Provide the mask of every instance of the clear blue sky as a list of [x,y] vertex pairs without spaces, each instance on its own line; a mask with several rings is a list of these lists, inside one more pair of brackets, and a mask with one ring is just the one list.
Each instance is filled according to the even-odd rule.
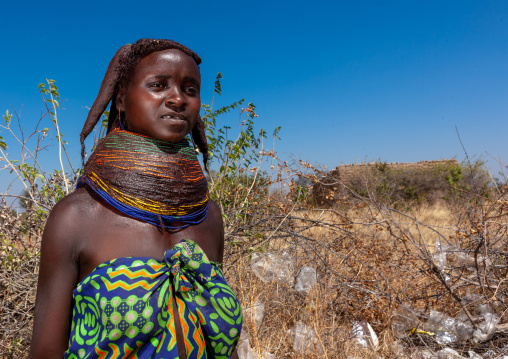
[[[390,162],[408,162],[456,157],[462,161],[464,155],[455,131],[456,125],[469,155],[484,155],[486,151],[508,162],[508,0],[453,1],[187,1],[91,1],[6,1],[1,5],[0,38],[0,112],[22,108],[23,127],[33,128],[43,106],[36,86],[47,78],[55,79],[65,101],[59,114],[61,129],[70,145],[73,158],[79,159],[78,135],[87,113],[86,107],[93,103],[109,60],[120,46],[144,37],[173,39],[187,45],[202,57],[202,101],[209,104],[216,72],[223,72],[223,95],[218,104],[224,105],[241,98],[256,104],[259,117],[257,125],[270,132],[275,126],[282,126],[281,139],[276,148],[281,156],[295,155],[309,161],[333,167],[341,163],[379,159]],[[234,124],[239,117],[235,114],[223,119]]]

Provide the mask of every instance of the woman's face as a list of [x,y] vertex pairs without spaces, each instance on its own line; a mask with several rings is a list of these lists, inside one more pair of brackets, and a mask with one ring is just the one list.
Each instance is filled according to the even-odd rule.
[[201,105],[200,96],[200,69],[192,58],[179,50],[170,49],[152,53],[141,60],[134,70],[125,89],[121,89],[117,101],[117,106],[125,115],[128,130],[149,136],[156,139],[168,142],[177,142],[183,139],[192,129],[199,115]]

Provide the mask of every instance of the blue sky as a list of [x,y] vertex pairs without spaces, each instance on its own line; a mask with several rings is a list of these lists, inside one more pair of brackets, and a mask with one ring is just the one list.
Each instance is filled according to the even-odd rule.
[[[199,1],[178,3],[167,1],[92,1],[10,1],[3,4],[0,25],[0,112],[21,110],[23,128],[32,129],[39,117],[43,106],[36,86],[47,78],[55,79],[63,99],[59,116],[61,129],[70,145],[71,156],[79,161],[79,134],[89,106],[93,103],[109,61],[120,46],[144,37],[173,39],[187,45],[202,57],[202,102],[210,103],[215,75],[220,71],[223,75],[223,95],[216,103],[225,105],[242,98],[257,105],[257,125],[270,132],[276,126],[282,126],[277,151],[283,158],[293,154],[307,161],[333,167],[342,163],[379,159],[390,162],[409,162],[457,157],[460,161],[465,157],[455,130],[456,125],[468,154],[488,158],[487,152],[508,163],[508,1],[290,1]],[[239,120],[236,113],[222,119],[234,125]],[[495,162],[489,159],[489,167],[497,172]]]

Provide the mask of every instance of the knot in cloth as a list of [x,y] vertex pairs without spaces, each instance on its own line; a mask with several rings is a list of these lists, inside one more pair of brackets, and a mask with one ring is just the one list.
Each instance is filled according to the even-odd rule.
[[174,287],[175,292],[185,293],[202,286],[198,282],[202,284],[209,281],[214,273],[213,267],[203,251],[194,243],[186,240],[182,240],[172,249],[165,252],[163,261],[169,271]]

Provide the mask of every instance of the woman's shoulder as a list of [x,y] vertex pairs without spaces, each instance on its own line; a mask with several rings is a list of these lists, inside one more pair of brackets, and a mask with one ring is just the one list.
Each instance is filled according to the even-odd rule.
[[92,216],[102,207],[94,197],[92,192],[83,187],[77,189],[73,192],[67,195],[57,202],[51,211],[48,221],[55,220],[59,222],[62,221],[81,220],[79,222]]
[[221,210],[218,204],[214,201],[210,199],[209,201],[208,210],[207,216],[205,220],[205,226],[208,230],[218,234],[217,239],[219,243],[224,241],[224,235],[223,218]]
[[223,218],[222,220],[222,214],[221,210],[219,206],[214,200],[210,199],[209,202],[209,206],[208,215],[212,218],[214,222],[219,222],[217,223],[222,225]]
[[56,203],[49,215],[44,231],[43,239],[48,238],[52,238],[59,242],[63,241],[67,242],[75,240],[81,240],[83,235],[90,227],[100,215],[101,208],[100,204],[96,201],[86,188],[79,188],[66,196]]

